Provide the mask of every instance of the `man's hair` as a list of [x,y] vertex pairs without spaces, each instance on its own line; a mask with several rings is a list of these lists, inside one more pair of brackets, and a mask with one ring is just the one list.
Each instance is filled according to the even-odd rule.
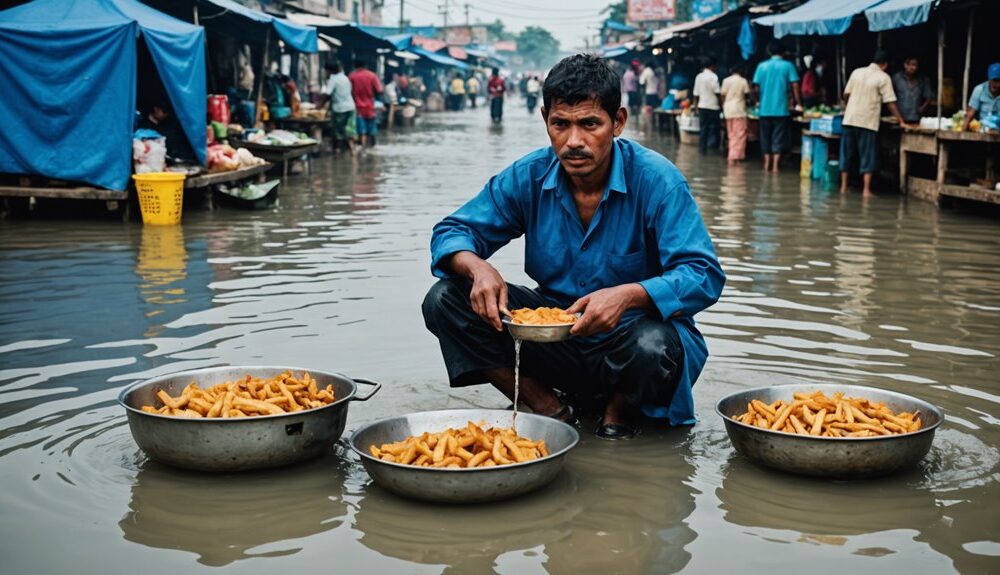
[[888,63],[889,59],[888,53],[884,50],[878,49],[874,54],[872,60],[875,64],[883,64]]
[[919,62],[920,58],[918,56],[914,55],[911,54],[904,58],[904,63],[911,61],[915,61]]
[[620,78],[604,58],[589,54],[578,54],[563,59],[552,68],[544,83],[542,91],[544,107],[549,111],[554,103],[559,102],[571,105],[577,104],[585,100],[594,99],[613,121],[621,105]]
[[335,61],[330,63],[325,64],[324,68],[329,71],[335,74],[340,73],[343,68],[339,61]]
[[367,68],[367,62],[364,60],[359,58],[354,60],[354,64],[355,68]]
[[746,65],[742,62],[737,62],[731,66],[730,69],[731,72],[744,76],[746,75]]
[[492,75],[497,76],[499,75],[499,69],[496,67],[492,67],[491,70]]
[[703,68],[709,68],[716,66],[716,59],[712,56],[704,56],[703,60]]
[[778,40],[772,40],[768,46],[768,53],[773,56],[776,55],[785,55],[785,48],[783,44]]

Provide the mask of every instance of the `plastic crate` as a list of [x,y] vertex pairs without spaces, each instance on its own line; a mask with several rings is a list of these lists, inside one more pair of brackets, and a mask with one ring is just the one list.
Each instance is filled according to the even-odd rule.
[[843,115],[837,115],[837,116],[817,118],[810,121],[810,131],[822,133],[838,135],[842,133],[842,129]]

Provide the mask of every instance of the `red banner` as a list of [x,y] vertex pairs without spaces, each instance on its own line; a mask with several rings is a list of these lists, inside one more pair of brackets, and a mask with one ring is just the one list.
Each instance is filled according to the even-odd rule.
[[632,22],[653,21],[671,20],[675,19],[675,0],[628,0],[627,5],[627,19]]

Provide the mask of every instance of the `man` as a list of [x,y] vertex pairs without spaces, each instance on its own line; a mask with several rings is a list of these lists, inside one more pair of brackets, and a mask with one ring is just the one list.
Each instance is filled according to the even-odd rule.
[[480,89],[480,83],[475,73],[471,73],[466,84],[467,94],[469,99],[470,107],[474,109],[477,107],[477,101]]
[[358,59],[355,63],[355,69],[348,77],[351,84],[356,108],[357,120],[357,131],[360,136],[360,141],[362,149],[370,146],[373,142],[373,138],[377,133],[377,121],[375,109],[375,96],[382,93],[382,86],[377,76],[368,69],[365,61]]
[[[489,382],[511,399],[514,391],[513,340],[502,331],[501,310],[557,306],[582,315],[570,331],[575,337],[560,343],[526,343],[522,346],[520,396],[531,411],[566,421],[575,421],[574,409],[561,401],[556,389],[577,403],[588,400],[603,414],[595,434],[606,439],[630,438],[639,432],[640,414],[664,419],[671,425],[694,424],[691,389],[704,364],[708,352],[692,316],[717,301],[725,280],[704,224],[682,173],[665,158],[631,141],[616,139],[626,127],[627,110],[621,107],[620,79],[606,61],[594,55],[576,55],[558,62],[544,82],[542,114],[551,144],[522,158],[491,179],[476,197],[435,226],[431,242],[432,272],[441,279],[428,293],[422,306],[426,325],[439,339],[452,387]],[[524,235],[526,272],[540,285],[535,290],[507,283],[486,259],[509,241]]]
[[151,105],[146,116],[138,121],[136,128],[154,130],[164,137],[167,155],[171,160],[179,162],[193,162],[195,159],[193,150],[181,126],[172,115],[170,106],[165,99]]
[[788,105],[789,86],[792,88],[796,109],[801,109],[801,99],[799,79],[795,66],[784,58],[785,52],[784,46],[779,41],[772,41],[768,48],[770,59],[760,64],[754,74],[755,95],[759,103],[759,121],[761,149],[764,156],[764,171],[778,172],[781,156],[789,148],[790,132],[790,117]]
[[967,107],[962,127],[964,131],[968,131],[970,123],[978,115],[981,119],[986,116],[1000,114],[1000,62],[994,62],[988,67],[987,80],[974,88]]
[[827,63],[825,57],[820,55],[814,55],[810,63],[809,69],[803,75],[801,83],[801,94],[803,101],[803,105],[807,108],[815,107],[827,103],[827,96],[825,84],[823,77],[824,73],[827,69]]
[[528,78],[525,89],[526,102],[529,114],[533,114],[537,105],[538,98],[541,87],[541,83],[536,75],[532,75]]
[[716,150],[719,145],[720,121],[719,122],[720,107],[719,94],[721,90],[718,76],[715,71],[717,63],[713,57],[707,56],[704,61],[703,71],[696,76],[693,90],[694,104],[698,112],[700,130],[699,137],[699,149],[702,154],[707,153],[709,149]]
[[641,105],[639,93],[638,75],[639,65],[639,60],[633,60],[625,72],[622,78],[622,89],[626,94],[629,111],[633,114],[637,116]]
[[488,98],[490,102],[491,118],[493,122],[498,124],[502,121],[504,97],[507,90],[505,82],[499,73],[499,69],[495,67],[491,69],[491,75],[488,81],[487,89],[488,93]]
[[461,73],[455,72],[449,85],[449,98],[450,102],[449,109],[454,111],[458,111],[463,109],[466,96],[465,83]]
[[902,70],[895,72],[892,76],[892,86],[897,99],[897,105],[903,118],[909,123],[919,123],[922,114],[930,105],[934,97],[928,78],[923,75],[918,75],[919,61],[914,55],[905,59]]
[[872,195],[871,184],[877,165],[878,148],[877,143],[877,136],[881,120],[881,109],[883,102],[902,127],[909,126],[897,107],[891,79],[885,71],[888,65],[888,54],[882,50],[876,50],[872,63],[865,67],[856,69],[851,73],[844,91],[845,110],[840,145],[841,193],[846,193],[849,175],[853,171],[856,163],[863,179],[863,195],[867,197]]
[[726,128],[728,140],[728,164],[733,165],[745,159],[745,152],[748,132],[747,105],[747,97],[751,92],[749,84],[744,76],[746,66],[742,63],[736,63],[732,68],[732,74],[722,82],[720,93],[724,116],[726,120]]
[[645,65],[639,77],[640,86],[644,95],[643,110],[651,119],[652,110],[659,106],[659,88],[658,79],[653,68],[653,64],[650,60]]
[[339,153],[341,144],[345,144],[352,154],[355,152],[356,122],[356,107],[353,95],[351,82],[344,73],[342,65],[336,61],[324,66],[330,75],[324,90],[324,102],[329,99],[331,108],[331,127],[333,134],[334,153]]

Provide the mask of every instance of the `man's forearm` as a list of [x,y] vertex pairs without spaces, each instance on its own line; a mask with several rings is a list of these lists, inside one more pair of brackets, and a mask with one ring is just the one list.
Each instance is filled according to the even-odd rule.
[[633,309],[654,310],[656,307],[652,299],[646,290],[639,283],[632,283],[630,284],[625,284],[621,287],[627,290],[628,309]]
[[443,266],[456,275],[472,279],[477,268],[487,262],[472,251],[460,251],[449,256]]

